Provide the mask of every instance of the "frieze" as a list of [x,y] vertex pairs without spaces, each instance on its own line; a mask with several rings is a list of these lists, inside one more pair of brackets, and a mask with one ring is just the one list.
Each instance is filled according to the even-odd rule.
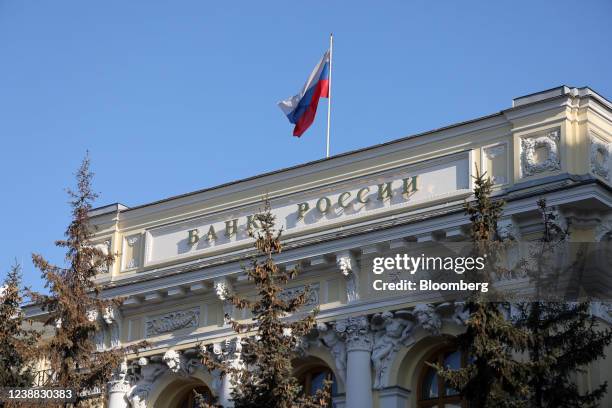
[[147,319],[145,325],[146,333],[146,337],[153,336],[188,328],[197,328],[199,325],[200,309],[197,307],[190,309],[170,312],[168,313],[152,317]]
[[[521,154],[522,176],[526,177],[547,171],[555,171],[561,169],[561,164],[559,148],[560,134],[560,130],[557,129],[541,135],[526,136],[521,139]],[[544,149],[546,156],[543,158],[538,155],[539,149]]]
[[[337,183],[332,186],[311,189],[305,194],[293,197],[285,197],[272,200],[272,212],[275,216],[279,227],[283,227],[286,234],[302,233],[311,228],[319,227],[322,223],[353,222],[366,215],[383,214],[388,210],[409,208],[433,200],[469,194],[470,175],[469,154],[465,152],[422,163],[407,166],[364,178]],[[180,257],[224,249],[239,242],[248,242],[251,232],[259,227],[255,215],[262,205],[258,202],[241,208],[203,216],[185,221],[148,229],[144,234],[144,266]],[[139,267],[143,265],[136,262],[134,266]]]
[[591,172],[605,179],[608,179],[610,170],[610,145],[602,140],[592,135],[591,134],[590,145],[590,160]]
[[[319,284],[311,284],[310,287],[310,291],[303,307],[314,306],[319,306]],[[305,291],[306,287],[304,285],[285,289],[279,296],[280,300],[288,301],[296,297]]]

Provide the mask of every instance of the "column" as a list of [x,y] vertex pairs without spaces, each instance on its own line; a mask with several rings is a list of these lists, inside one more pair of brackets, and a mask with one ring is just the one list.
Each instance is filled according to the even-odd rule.
[[118,380],[109,382],[108,387],[108,408],[127,408],[128,406],[127,395],[130,390],[131,386],[127,381],[123,380]]
[[[227,339],[223,342],[213,344],[212,351],[215,358],[219,363],[229,364],[230,367],[237,369],[241,367],[242,363],[241,359],[242,345],[240,338],[237,337],[232,339]],[[231,374],[229,373],[221,377],[219,371],[214,371],[212,376],[216,378],[213,383],[213,387],[218,398],[218,403],[227,408],[232,408],[234,405],[231,394],[233,389],[231,378]]]
[[405,408],[409,406],[410,391],[403,388],[399,386],[395,386],[391,387],[387,387],[379,391],[379,398],[380,408]]
[[231,400],[231,394],[232,388],[230,378],[230,374],[223,376],[218,392],[219,397],[218,402],[220,404],[225,408],[230,408],[234,406],[234,404]]
[[346,318],[344,330],[346,335],[347,365],[346,394],[346,406],[352,408],[369,408],[373,407],[372,388],[371,363],[372,338],[372,334],[369,327],[369,322],[365,316]]

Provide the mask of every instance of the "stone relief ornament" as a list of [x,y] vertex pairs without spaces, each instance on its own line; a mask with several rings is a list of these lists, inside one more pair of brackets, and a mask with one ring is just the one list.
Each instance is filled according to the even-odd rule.
[[334,325],[321,322],[317,324],[317,329],[320,343],[327,348],[328,348],[334,360],[339,379],[344,383],[346,382],[346,371],[347,357],[346,346],[342,338],[333,326]]
[[[319,305],[319,284],[312,284],[310,287],[310,292],[303,307],[315,306]],[[297,296],[301,293],[305,291],[305,286],[303,285],[283,290],[279,297],[282,301],[287,301]]]
[[[112,242],[110,238],[101,242],[94,244],[94,247],[98,249],[100,251],[105,255],[111,254],[112,248]],[[103,265],[98,268],[98,273],[108,273],[110,270],[108,265]]]
[[131,373],[129,376],[129,388],[125,391],[127,400],[132,408],[146,408],[148,399],[152,385],[160,376],[169,370],[166,364],[156,363],[150,362],[148,358],[140,357],[132,366]]
[[358,316],[354,317],[350,317],[336,322],[336,331],[345,339],[347,351],[359,350],[364,351],[371,351],[373,342],[372,333],[370,329],[368,320],[366,316]]
[[86,313],[87,320],[90,322],[93,322],[97,321],[98,317],[99,314],[97,310],[93,309],[92,310],[88,310]]
[[557,206],[551,208],[549,216],[549,221],[552,229],[551,233],[554,238],[562,239],[563,240],[567,239],[567,233],[569,226],[567,218],[560,212]]
[[412,314],[419,326],[431,334],[436,335],[439,335],[442,324],[441,319],[436,310],[434,306],[430,304],[418,304],[412,309]]
[[136,234],[125,238],[127,246],[132,248],[131,254],[131,258],[126,262],[126,268],[130,269],[135,268],[139,266],[139,259],[140,254],[139,248],[140,244],[141,236],[140,234]]
[[460,302],[454,302],[454,309],[452,317],[452,321],[461,326],[465,326],[470,316],[469,310],[465,309],[466,303],[462,301]]
[[197,307],[191,309],[176,311],[152,317],[146,320],[146,337],[149,337],[182,329],[191,328],[197,328],[199,324],[200,309]]
[[355,258],[349,254],[345,254],[338,257],[336,263],[346,282],[346,291],[348,304],[359,300],[359,271],[357,268],[357,263]]
[[147,399],[151,390],[151,384],[139,384],[132,388],[127,397],[128,400],[132,408],[146,408],[147,404]]
[[130,388],[130,385],[127,379],[128,372],[128,368],[127,361],[123,360],[120,364],[118,368],[113,372],[111,379],[109,383],[109,392],[128,392]]
[[[540,136],[528,136],[521,139],[521,157],[522,173],[523,177],[531,176],[542,172],[560,170],[561,167],[559,151],[560,130],[554,130]],[[541,149],[545,149],[545,158],[538,157],[537,151]]]
[[102,322],[99,321],[100,316],[98,311],[94,309],[87,311],[87,318],[89,322],[97,322],[97,329],[94,334],[92,338],[96,348],[96,351],[100,352],[105,349],[105,328]]
[[591,172],[605,179],[608,179],[610,170],[610,145],[595,137],[591,135],[590,154],[590,160]]
[[[211,354],[216,361],[222,363],[226,363],[235,368],[239,368],[241,364],[242,343],[239,337],[225,339],[224,341],[205,346],[201,346],[201,350]],[[216,369],[211,372],[213,379],[213,381],[211,385],[218,395],[222,390],[224,378],[220,370]],[[231,376],[231,374],[226,374],[226,376]]]
[[214,280],[213,285],[215,293],[218,299],[222,301],[223,305],[223,310],[224,316],[232,316],[234,311],[234,307],[232,303],[227,298],[233,294],[233,287],[231,283],[227,278],[223,277]]
[[151,384],[165,372],[168,371],[168,367],[164,364],[158,362],[154,363],[150,362],[147,358],[141,357],[143,358],[138,359],[134,368],[132,378],[132,382],[137,383],[142,383]]
[[374,332],[374,339],[371,357],[374,369],[374,389],[381,389],[388,385],[388,372],[394,358],[401,347],[406,347],[414,343],[412,334],[415,324],[410,320],[411,312],[405,310],[401,310],[394,313],[389,311],[373,315],[371,321],[371,326]]
[[172,349],[168,349],[163,355],[162,360],[166,365],[171,372],[177,374],[182,374],[182,375],[186,374],[186,362],[184,357],[178,352]]
[[121,312],[117,308],[111,307],[105,309],[102,318],[107,327],[106,328],[110,335],[110,348],[120,347],[120,341],[122,317]]
[[509,240],[518,241],[520,238],[520,230],[518,226],[510,219],[501,219],[498,224],[498,233],[499,237],[503,240]]

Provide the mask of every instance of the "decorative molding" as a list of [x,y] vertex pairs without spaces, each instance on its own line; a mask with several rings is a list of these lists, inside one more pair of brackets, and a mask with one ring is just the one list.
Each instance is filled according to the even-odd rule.
[[590,164],[591,172],[609,181],[610,167],[610,143],[606,143],[601,139],[591,134],[590,141]]
[[493,146],[485,147],[483,150],[487,158],[492,159],[493,159],[505,153],[506,148],[506,144],[498,144]]
[[401,310],[396,312],[387,311],[373,315],[371,319],[371,327],[374,332],[374,340],[371,357],[374,370],[374,389],[381,389],[389,385],[389,373],[393,360],[400,349],[412,345],[415,341],[412,335],[416,324],[411,320],[412,312],[405,310]]
[[221,277],[214,280],[213,285],[214,290],[217,297],[223,304],[224,319],[227,320],[227,316],[232,317],[234,310],[233,304],[229,301],[228,297],[234,294],[234,290],[233,286],[230,280],[226,277]]
[[116,308],[112,307],[107,307],[102,315],[102,319],[105,325],[106,325],[105,330],[109,333],[110,341],[110,347],[113,348],[119,347],[121,344],[121,332],[123,317],[120,310]]
[[[303,307],[318,306],[320,301],[319,296],[319,284],[318,283],[310,285],[310,292]],[[287,301],[296,297],[305,291],[306,287],[303,285],[291,288],[284,289],[278,297],[282,300]]]
[[[240,338],[236,337],[232,338],[228,338],[221,342],[213,343],[212,345],[204,346],[202,350],[213,356],[213,357],[217,362],[231,366],[235,368],[239,367],[241,363],[242,344]],[[220,370],[216,369],[210,372],[213,378],[211,386],[216,391],[217,395],[221,394],[223,386],[223,376]],[[232,376],[229,372],[226,376]]]
[[351,303],[359,300],[359,271],[356,258],[348,252],[338,255],[336,262],[338,268],[345,279],[346,283],[346,288],[347,302]]
[[[111,254],[112,250],[112,238],[107,238],[101,241],[98,241],[92,244],[94,248],[95,248],[102,252],[102,254],[107,255]],[[101,265],[98,269],[96,273],[103,274],[110,272],[110,267],[106,265]]]
[[484,160],[482,160],[481,165],[481,169],[488,171],[492,182],[495,184],[504,184],[508,183],[509,172],[508,143],[506,142],[496,144],[482,147],[482,152],[484,157],[489,160],[493,161],[500,156],[505,155],[506,157],[506,164],[505,175],[501,176],[496,176],[488,169]]
[[130,390],[130,385],[127,378],[128,372],[128,368],[127,361],[123,360],[120,364],[119,367],[114,370],[111,380],[108,384],[108,393],[126,393]]
[[346,345],[343,338],[336,329],[334,323],[327,323],[319,322],[317,326],[318,335],[320,343],[325,347],[328,348],[334,360],[338,377],[344,383],[346,383],[347,356]]
[[121,393],[125,394],[129,392],[132,387],[127,381],[110,381],[108,384],[108,390],[109,394],[116,393]]
[[142,252],[141,250],[142,246],[141,244],[142,240],[142,235],[140,233],[125,237],[125,242],[126,246],[131,248],[131,254],[130,258],[125,260],[125,269],[132,269],[141,266]]
[[196,328],[199,326],[200,308],[198,307],[172,312],[147,318],[145,325],[145,337],[148,337],[188,328]]
[[428,332],[433,335],[439,335],[442,324],[441,318],[437,312],[436,308],[431,304],[417,304],[412,310],[412,314],[419,326]]
[[498,226],[498,234],[501,239],[506,240],[519,241],[521,236],[519,226],[510,218],[504,218],[499,221]]
[[151,390],[151,384],[139,384],[132,388],[127,397],[127,398],[132,408],[147,408],[147,401],[149,394]]
[[162,358],[163,363],[167,366],[169,371],[173,373],[182,375],[186,374],[186,361],[183,355],[179,352],[172,349],[168,349],[164,354]]
[[[547,171],[561,170],[561,164],[559,151],[560,133],[560,129],[550,131],[543,135],[538,135],[528,136],[521,138],[521,155],[522,177],[526,177]],[[536,152],[540,148],[545,148],[547,152],[547,158],[541,162],[537,161]]]
[[366,351],[371,352],[373,344],[373,339],[372,332],[370,329],[368,320],[366,316],[356,316],[337,321],[335,327],[336,331],[344,337],[346,344],[347,352],[358,351]]

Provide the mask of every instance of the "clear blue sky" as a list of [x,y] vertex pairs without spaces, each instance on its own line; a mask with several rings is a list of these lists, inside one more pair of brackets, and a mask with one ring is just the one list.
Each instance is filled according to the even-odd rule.
[[24,263],[25,283],[41,289],[40,273],[31,266],[30,255],[35,250],[60,263],[63,255],[52,243],[62,237],[69,215],[64,188],[74,181],[72,176],[86,149],[90,149],[100,205],[115,202],[132,206],[320,158],[324,155],[325,104],[312,128],[299,140],[291,136],[292,128],[275,103],[297,92],[327,46],[329,31],[335,34],[333,85],[332,155],[499,111],[510,106],[511,98],[560,85],[589,86],[612,99],[612,0],[577,1],[339,1],[299,3],[280,2],[130,1],[87,2],[58,0],[45,2],[0,0],[0,212],[2,216],[0,275],[4,275],[15,257]]

